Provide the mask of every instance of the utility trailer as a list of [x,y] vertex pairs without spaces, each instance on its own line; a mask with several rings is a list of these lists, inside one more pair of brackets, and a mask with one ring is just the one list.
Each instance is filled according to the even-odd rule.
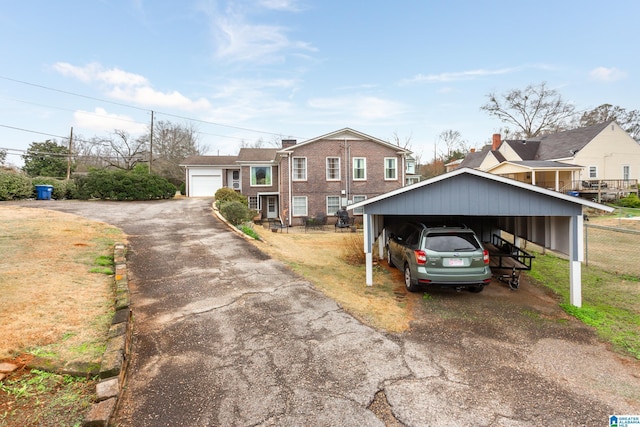
[[532,260],[535,256],[531,255],[514,244],[504,239],[496,234],[493,234],[491,243],[485,243],[485,249],[489,250],[490,260],[490,267],[494,276],[499,280],[508,284],[510,289],[514,290],[519,287],[519,277],[522,270],[531,270]]

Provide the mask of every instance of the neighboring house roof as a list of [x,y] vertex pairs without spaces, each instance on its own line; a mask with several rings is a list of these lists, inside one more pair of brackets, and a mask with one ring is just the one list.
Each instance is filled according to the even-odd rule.
[[590,142],[608,126],[613,122],[611,121],[591,126],[547,135],[541,137],[540,145],[535,160],[555,160],[560,159],[573,158],[575,154]]
[[237,159],[237,156],[192,156],[187,158],[182,162],[181,162],[180,166],[219,166],[234,165]]
[[[508,146],[524,161],[554,161],[574,158],[576,153],[588,144],[609,125],[613,122],[612,121],[572,130],[542,136],[537,139],[525,140],[506,140],[502,142],[498,150],[492,150],[492,145],[485,145],[480,152],[468,153],[460,167],[479,168],[487,157],[493,155],[501,163],[508,161],[500,151],[500,147]],[[557,163],[555,167],[563,167],[562,163]],[[534,162],[528,165],[533,166]],[[510,161],[514,164],[518,162]],[[495,169],[493,165],[490,169]]]
[[529,160],[525,161],[505,161],[499,164],[489,168],[484,172],[491,172],[502,167],[503,165],[508,164],[518,166],[524,169],[535,170],[542,170],[546,169],[553,170],[581,170],[583,166],[559,162],[553,161],[540,161]]
[[534,160],[539,148],[540,144],[540,140],[506,140],[502,143],[509,145],[518,156],[523,160]]
[[480,151],[472,152],[466,155],[462,162],[460,163],[459,168],[479,168],[487,157],[487,156],[492,155],[495,157],[498,163],[506,161],[506,158],[500,152],[496,151],[492,151],[492,145],[488,144],[483,147]]
[[238,163],[245,163],[256,162],[260,163],[265,162],[271,162],[275,160],[279,149],[275,148],[241,148],[237,158]]
[[298,148],[321,140],[332,139],[351,139],[370,140],[376,143],[392,148],[401,153],[406,154],[413,154],[410,150],[401,147],[388,142],[349,128],[344,128],[339,130],[320,136],[280,150],[281,153],[293,151]]

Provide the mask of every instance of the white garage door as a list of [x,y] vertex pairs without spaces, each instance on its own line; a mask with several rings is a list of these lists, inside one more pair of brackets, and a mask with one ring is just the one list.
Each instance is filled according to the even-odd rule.
[[222,175],[193,175],[191,178],[190,197],[213,197],[215,193],[218,189],[222,187]]

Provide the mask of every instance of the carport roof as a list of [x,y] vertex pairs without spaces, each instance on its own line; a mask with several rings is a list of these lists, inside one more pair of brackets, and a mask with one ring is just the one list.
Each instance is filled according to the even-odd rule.
[[574,196],[568,195],[496,175],[468,168],[461,168],[448,173],[347,206],[349,210],[363,206],[365,214],[392,215],[465,215],[480,216],[484,215],[501,216],[570,216],[580,214],[583,206],[610,212],[614,208]]

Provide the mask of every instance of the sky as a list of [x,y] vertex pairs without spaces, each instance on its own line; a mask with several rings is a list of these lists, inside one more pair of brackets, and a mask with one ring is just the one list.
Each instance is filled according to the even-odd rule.
[[410,148],[424,164],[446,148],[438,136],[448,130],[458,131],[468,147],[481,147],[506,125],[480,109],[489,96],[544,83],[582,112],[607,103],[631,110],[640,109],[640,57],[638,53],[640,4],[637,0],[578,1],[284,0],[23,0],[3,3],[0,13],[0,149],[8,150],[7,163],[21,166],[21,156],[31,143],[51,139],[61,142],[73,132],[75,138],[111,137],[117,128],[135,137],[147,132],[152,118],[195,127],[200,145],[210,155],[236,155],[241,147],[262,140],[267,147],[282,139],[296,139],[300,142],[346,128]]

